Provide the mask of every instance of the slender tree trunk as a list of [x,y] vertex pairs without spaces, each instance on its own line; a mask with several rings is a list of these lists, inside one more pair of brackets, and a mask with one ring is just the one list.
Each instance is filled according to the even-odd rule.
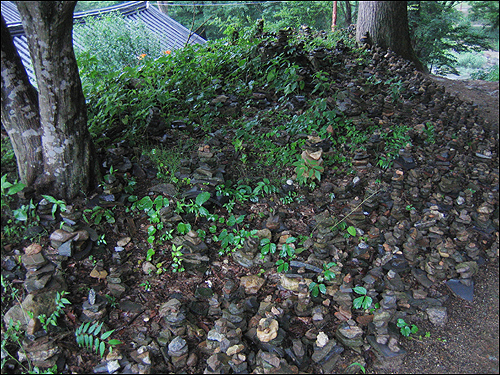
[[368,31],[371,42],[385,49],[390,49],[402,57],[413,62],[418,70],[423,71],[427,71],[415,54],[411,44],[408,26],[407,5],[407,1],[359,1],[357,28],[356,26],[356,39],[359,41]]
[[333,1],[332,12],[332,18],[331,31],[334,31],[337,21],[337,1]]
[[15,48],[5,21],[2,14],[1,21],[1,100],[2,104],[1,121],[9,136],[16,157],[20,181],[27,185],[32,185],[43,170],[43,165],[41,141],[40,122],[37,91],[31,84],[20,57]]
[[352,18],[351,5],[349,1],[344,1],[345,7],[345,21],[347,26],[350,26],[348,25],[352,24]]
[[[29,165],[37,165],[40,151],[42,156],[43,170],[37,166],[38,175],[34,183],[38,191],[60,198],[71,199],[82,191],[86,193],[95,181],[95,175],[98,171],[95,154],[90,134],[87,127],[87,112],[72,41],[73,13],[76,2],[61,1],[55,2],[37,1],[33,2],[16,2],[27,38],[38,87],[39,129],[31,128],[30,132],[24,134],[33,138],[31,143],[25,147],[30,150],[16,153],[17,159],[26,157]],[[32,96],[33,90],[28,86],[21,87],[12,82],[6,82],[6,90],[11,90],[11,96]],[[34,116],[35,102],[32,98],[28,112]],[[20,167],[20,174],[25,176],[26,181],[32,182]],[[2,62],[4,57],[3,50],[4,37],[2,31]],[[12,128],[17,130],[19,123],[12,123]],[[6,42],[13,45],[10,37]],[[2,90],[2,108],[4,106]],[[2,66],[2,81],[4,75]],[[16,99],[19,104],[22,99]],[[29,126],[35,126],[34,122]]]

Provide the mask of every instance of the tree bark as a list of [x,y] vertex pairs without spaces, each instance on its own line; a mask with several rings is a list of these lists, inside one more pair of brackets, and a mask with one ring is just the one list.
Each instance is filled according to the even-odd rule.
[[345,21],[347,26],[349,26],[352,22],[352,20],[351,5],[349,1],[344,1],[345,5]]
[[41,142],[40,120],[37,91],[31,84],[20,57],[14,45],[5,21],[2,14],[1,19],[1,102],[2,106],[1,121],[9,136],[16,158],[20,181],[28,186],[34,184],[35,180],[43,171],[43,162]]
[[359,1],[358,16],[356,31],[356,39],[359,41],[368,31],[371,42],[385,49],[390,49],[402,57],[413,62],[417,70],[427,73],[426,69],[418,59],[412,47],[409,33],[406,1]]
[[[72,41],[73,13],[76,2],[62,1],[47,2],[43,1],[25,2],[16,2],[27,38],[38,86],[39,127],[38,133],[41,138],[41,150],[43,162],[43,171],[34,182],[35,189],[59,198],[70,199],[82,191],[86,193],[95,181],[94,175],[98,170],[91,137],[87,127],[87,112]],[[2,59],[3,55],[3,33],[2,35]]]
[[337,1],[333,1],[332,12],[332,18],[331,31],[333,32],[335,29],[337,22]]

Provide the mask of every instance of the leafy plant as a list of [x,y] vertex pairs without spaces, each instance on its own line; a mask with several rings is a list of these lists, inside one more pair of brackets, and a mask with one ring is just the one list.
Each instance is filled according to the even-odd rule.
[[268,253],[274,254],[277,248],[276,244],[271,242],[272,241],[268,238],[262,238],[260,242],[261,248],[261,258],[264,258],[265,255],[270,254]]
[[[94,224],[99,225],[103,219],[103,218],[110,224],[116,223],[115,222],[115,218],[113,213],[111,210],[97,205],[91,209],[85,209],[84,212],[89,213],[91,213],[90,220],[94,220]],[[88,222],[88,220],[84,215],[84,219]]]
[[353,300],[353,308],[358,309],[362,308],[366,310],[367,309],[371,306],[372,302],[372,298],[368,296],[367,297],[367,292],[366,288],[358,286],[358,287],[353,288],[354,292],[361,295],[361,297],[358,297]]
[[410,325],[406,323],[404,319],[400,318],[397,321],[397,327],[401,328],[400,329],[401,334],[406,337],[407,337],[411,334],[414,334],[418,332],[418,327],[414,324]]
[[430,144],[434,144],[435,143],[435,139],[434,126],[431,122],[426,122],[424,130],[427,136],[427,140]]
[[195,202],[192,202],[188,204],[186,204],[188,211],[189,212],[195,213],[196,217],[196,219],[200,216],[206,216],[209,214],[208,210],[202,205],[205,203],[210,199],[211,195],[209,192],[202,192],[196,196]]
[[65,306],[71,304],[71,302],[63,296],[70,293],[63,291],[61,293],[57,292],[55,299],[56,308],[51,314],[48,318],[43,314],[39,315],[38,318],[43,327],[46,332],[50,325],[57,326],[57,320]]
[[148,280],[138,285],[143,287],[145,291],[149,291],[151,290],[151,286],[149,281]]
[[321,178],[321,174],[325,169],[321,166],[317,160],[309,160],[306,162],[302,157],[298,157],[300,158],[292,164],[296,167],[295,171],[297,175],[297,181],[301,184],[305,185],[311,182],[315,179],[320,182]]
[[171,253],[173,262],[172,264],[173,272],[182,272],[185,270],[183,266],[182,267],[183,253],[179,250],[183,247],[181,246],[177,246],[174,244],[172,244],[172,248]]
[[264,196],[264,194],[268,194],[275,193],[279,190],[278,189],[270,183],[269,179],[265,178],[262,181],[258,182],[256,187],[254,188],[253,193],[253,194],[257,196],[259,195]]
[[323,265],[323,270],[321,274],[317,276],[318,283],[312,281],[309,285],[309,290],[313,297],[318,297],[319,293],[326,294],[326,286],[323,282],[324,280],[329,281],[335,279],[335,273],[329,269],[337,265],[335,262],[330,262]]
[[107,347],[111,353],[114,346],[121,344],[123,343],[116,339],[107,340],[112,334],[116,330],[111,330],[103,333],[99,336],[98,336],[102,330],[103,322],[100,323],[97,321],[91,325],[90,321],[79,326],[75,332],[76,340],[78,346],[86,348],[90,352],[94,350],[102,358]]
[[2,210],[5,208],[9,209],[8,201],[10,201],[10,197],[14,195],[23,190],[26,186],[25,184],[15,181],[14,183],[10,183],[7,179],[7,175],[6,174],[1,177],[1,206]]
[[191,224],[182,222],[179,222],[177,226],[177,231],[182,235],[184,235],[188,233],[191,229]]

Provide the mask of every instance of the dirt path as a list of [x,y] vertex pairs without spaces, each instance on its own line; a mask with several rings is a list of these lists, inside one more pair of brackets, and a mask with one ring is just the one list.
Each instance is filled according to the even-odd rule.
[[492,82],[477,80],[451,80],[446,78],[430,75],[430,77],[438,83],[446,88],[446,92],[457,95],[461,100],[470,101],[477,105],[480,112],[484,118],[488,121],[489,125],[497,129],[499,125],[499,82]]

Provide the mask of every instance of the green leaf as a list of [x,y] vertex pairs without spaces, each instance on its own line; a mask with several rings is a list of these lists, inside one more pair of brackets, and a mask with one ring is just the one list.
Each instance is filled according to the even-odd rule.
[[347,232],[352,236],[356,236],[356,230],[353,226],[349,226],[347,229]]
[[94,333],[94,335],[98,335],[100,332],[102,328],[103,324],[103,322],[101,322],[101,323],[97,328]]
[[364,296],[363,299],[362,306],[364,309],[368,309],[371,306],[372,302],[372,298],[367,296]]
[[201,206],[207,201],[210,197],[211,196],[209,192],[201,192],[196,198],[196,205]]
[[403,336],[408,337],[410,334],[410,327],[406,326],[402,327],[401,327],[400,331]]
[[356,309],[360,309],[361,308],[364,297],[359,297],[355,299],[354,299],[353,303],[353,307]]
[[311,294],[313,297],[317,297],[319,294],[319,290],[317,286],[316,286],[312,289]]
[[114,331],[115,330],[111,330],[109,331],[108,331],[102,334],[101,336],[101,340],[104,340],[108,338]]
[[356,286],[358,287],[353,288],[353,291],[357,293],[357,294],[366,295],[367,291],[366,288],[360,286]]
[[108,344],[112,346],[118,345],[123,343],[119,340],[115,339],[112,339],[108,341]]
[[101,342],[99,346],[100,356],[102,358],[104,354],[105,350],[105,343],[103,342]]
[[99,352],[99,348],[100,344],[99,346],[100,342],[99,339],[96,337],[94,340],[94,348],[97,354]]
[[322,294],[326,294],[326,288],[325,284],[319,284],[319,289]]
[[228,226],[231,227],[235,225],[236,223],[236,219],[233,214],[232,216],[228,218],[227,223]]

